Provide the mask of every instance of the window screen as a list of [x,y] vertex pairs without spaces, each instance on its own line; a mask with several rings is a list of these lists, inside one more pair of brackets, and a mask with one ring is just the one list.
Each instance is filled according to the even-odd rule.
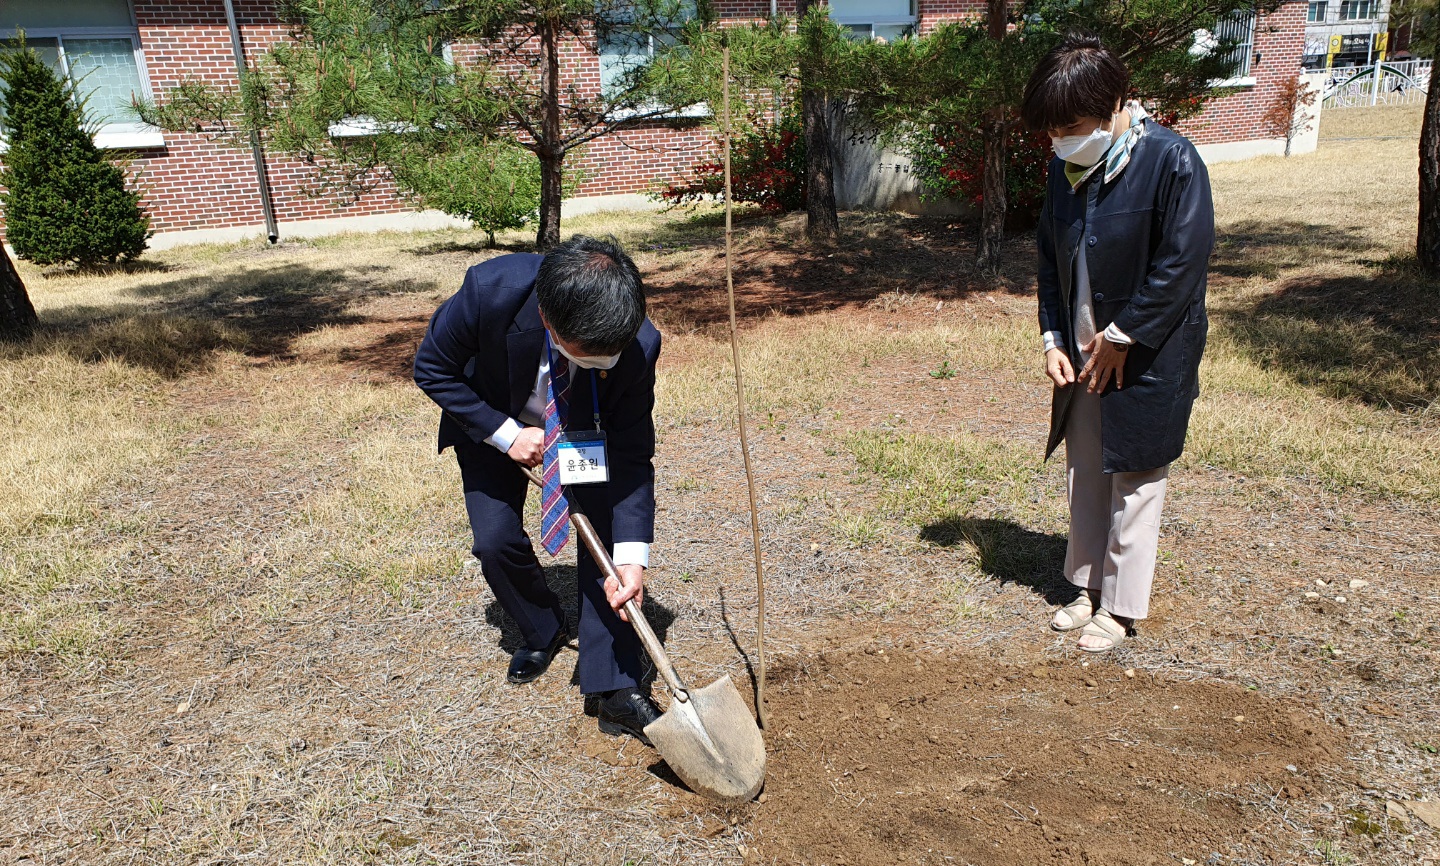
[[147,96],[138,49],[139,41],[126,0],[0,0],[0,41],[13,46],[18,31],[24,31],[26,42],[57,74],[66,75],[75,83],[78,96],[86,104],[86,121],[102,127],[115,125],[134,126],[138,120],[130,109],[134,99]]
[[1217,24],[1215,36],[1219,41],[1235,45],[1227,57],[1234,65],[1231,76],[1237,78],[1250,76],[1254,43],[1255,15],[1249,12],[1239,12]]
[[830,14],[833,19],[844,22],[869,20],[874,22],[891,21],[902,21],[915,18],[913,0],[833,0],[830,4]]

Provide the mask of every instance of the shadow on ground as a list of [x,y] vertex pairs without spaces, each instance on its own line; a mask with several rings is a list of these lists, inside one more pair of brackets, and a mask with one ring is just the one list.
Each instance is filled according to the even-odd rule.
[[1269,279],[1275,279],[1284,268],[1308,265],[1320,260],[1338,263],[1360,261],[1365,253],[1374,251],[1374,244],[1366,239],[1362,228],[1344,229],[1336,226],[1292,221],[1280,222],[1252,220],[1232,224],[1218,232],[1210,269],[1211,276],[1242,278],[1257,276]]
[[[546,583],[560,600],[573,638],[577,633],[579,618],[579,593],[577,568],[572,565],[560,565],[546,570]],[[521,634],[513,619],[504,611],[499,602],[492,597],[484,611],[486,622],[498,630],[497,646],[506,653],[513,653],[524,645]],[[668,634],[668,630],[677,618],[674,610],[657,600],[654,593],[647,590],[642,607],[642,612],[663,644]]]
[[[841,219],[842,239],[832,247],[813,245],[804,240],[804,215],[796,214],[778,218],[753,218],[737,234],[734,247],[734,274],[737,314],[750,319],[771,315],[804,315],[869,304],[890,293],[923,294],[947,301],[1001,288],[1016,293],[1029,293],[1034,277],[1034,245],[1028,233],[1014,236],[1007,243],[1005,272],[997,282],[976,275],[973,266],[973,226],[951,218],[846,212]],[[645,272],[651,297],[670,328],[706,330],[728,323],[722,234],[696,243],[688,256],[663,257]]]
[[[1411,256],[1377,260],[1362,256],[1374,248],[1327,227],[1295,223],[1273,226],[1245,223],[1225,233],[1212,273],[1240,276],[1267,275],[1276,280],[1265,294],[1228,305],[1223,299],[1212,305],[1214,318],[1225,326],[1225,334],[1261,365],[1281,371],[1297,383],[1335,398],[1404,410],[1426,410],[1440,395],[1440,281],[1424,276]],[[1316,262],[1325,262],[1326,268],[1305,268]]]
[[[296,338],[327,326],[361,324],[369,319],[353,312],[356,303],[377,295],[430,291],[407,280],[390,278],[387,267],[317,268],[302,264],[287,264],[221,275],[195,274],[135,288],[130,295],[154,304],[70,307],[44,313],[37,338],[22,346],[6,349],[8,356],[59,349],[86,363],[113,359],[152,370],[170,379],[209,368],[217,351],[237,351],[251,356],[284,359],[292,356]],[[395,357],[397,346],[407,362],[424,324],[411,322],[403,333],[378,335],[374,345],[357,350],[356,361],[376,363],[387,370],[404,366]]]
[[980,570],[1004,583],[1013,583],[1026,586],[1052,604],[1066,604],[1077,595],[1075,588],[1061,577],[1067,541],[1063,536],[1035,531],[1009,520],[990,518],[976,518],[954,515],[926,525],[921,530],[921,539],[943,547],[970,545],[975,549]]

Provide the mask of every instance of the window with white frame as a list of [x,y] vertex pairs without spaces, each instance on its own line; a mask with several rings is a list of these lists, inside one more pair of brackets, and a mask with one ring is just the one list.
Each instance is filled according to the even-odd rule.
[[846,28],[854,39],[877,39],[889,42],[909,37],[914,34],[917,25],[916,0],[831,0],[829,5],[831,18]]
[[1308,5],[1307,22],[1312,23],[1325,23],[1328,7],[1328,2],[1310,2]]
[[1251,78],[1256,20],[1254,12],[1241,11],[1218,22],[1214,34],[1217,43],[1225,43],[1234,46],[1226,57],[1233,65],[1229,82],[1237,82]]
[[674,44],[678,38],[680,25],[673,28],[657,32],[646,32],[625,28],[616,28],[598,41],[602,92],[612,92],[622,86],[626,75],[650,61],[658,48]]
[[[602,94],[617,95],[624,87],[627,76],[651,61],[657,52],[674,45],[679,41],[684,25],[698,13],[695,0],[680,0],[665,5],[669,7],[668,19],[655,22],[648,28],[613,26],[597,42]],[[681,106],[667,106],[654,103],[615,109],[608,119],[620,120],[642,114],[661,116],[677,119],[703,117],[709,114],[709,107],[703,103]],[[610,7],[609,11],[612,22],[622,24],[627,20],[616,14],[616,7]]]
[[139,121],[131,107],[134,99],[151,97],[138,35],[128,0],[3,0],[0,4],[0,42],[5,47],[14,47],[22,31],[28,47],[36,51],[51,68],[75,83],[77,96],[84,101],[87,121],[95,127],[97,146],[127,148],[163,146],[161,132]]
[[1374,17],[1374,7],[1371,0],[1343,0],[1340,6],[1340,20],[1346,21],[1361,20],[1367,20]]

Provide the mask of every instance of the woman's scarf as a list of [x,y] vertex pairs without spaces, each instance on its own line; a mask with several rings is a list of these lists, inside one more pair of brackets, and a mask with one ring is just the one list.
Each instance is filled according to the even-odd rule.
[[1128,164],[1135,145],[1144,133],[1143,120],[1149,116],[1141,104],[1133,100],[1125,103],[1125,109],[1130,115],[1130,126],[1120,134],[1104,158],[1094,165],[1074,176],[1067,170],[1066,174],[1071,183],[1072,189],[1077,189],[1103,167],[1102,184],[1110,182],[1121,173]]

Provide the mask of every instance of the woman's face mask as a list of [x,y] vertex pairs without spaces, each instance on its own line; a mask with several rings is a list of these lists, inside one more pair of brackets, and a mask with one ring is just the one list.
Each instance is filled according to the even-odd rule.
[[620,356],[577,356],[570,353],[552,333],[550,340],[552,347],[563,355],[569,362],[582,369],[593,369],[608,370],[613,368],[618,363]]
[[[1052,137],[1052,146],[1056,155],[1066,162],[1089,168],[1099,162],[1109,150],[1113,143],[1113,133],[1102,124],[1087,135],[1076,135]],[[1112,115],[1109,125],[1112,127],[1118,114]]]

